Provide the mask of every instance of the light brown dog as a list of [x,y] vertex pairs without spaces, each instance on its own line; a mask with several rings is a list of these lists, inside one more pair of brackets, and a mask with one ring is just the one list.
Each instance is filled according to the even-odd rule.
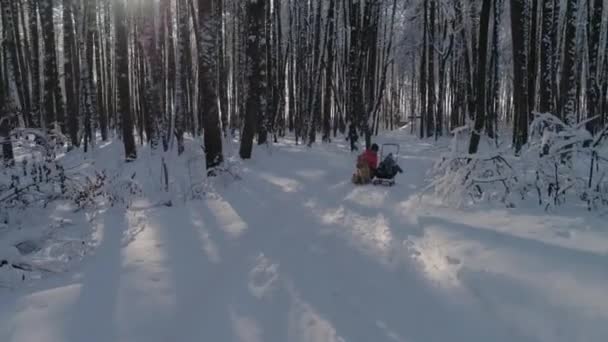
[[354,174],[352,176],[352,181],[353,183],[358,185],[367,184],[371,181],[371,173],[369,167],[365,162],[361,163],[357,162],[357,167]]

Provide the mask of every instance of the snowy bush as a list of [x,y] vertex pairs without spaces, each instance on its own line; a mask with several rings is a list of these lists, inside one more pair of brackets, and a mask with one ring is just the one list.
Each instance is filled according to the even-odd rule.
[[[0,168],[0,212],[8,213],[8,209],[25,209],[31,207],[46,207],[51,201],[62,200],[71,202],[78,208],[94,207],[103,202],[107,202],[112,205],[130,202],[129,197],[139,194],[140,190],[133,179],[124,179],[118,176],[108,177],[105,171],[89,171],[89,175],[82,171],[77,171],[77,167],[65,168],[63,160],[56,157],[59,153],[65,152],[61,149],[64,143],[62,135],[52,133],[46,134],[42,131],[33,129],[16,129],[11,134],[14,140],[13,144],[19,152],[15,162]],[[9,217],[1,218],[8,223]]]
[[[200,170],[205,169],[204,159],[200,159],[195,161],[191,160],[188,162],[189,182],[189,188],[187,194],[187,198],[191,200],[195,200],[203,198],[208,193],[213,191],[213,184],[219,183],[225,185],[229,184],[234,181],[240,179],[239,175],[241,166],[239,158],[227,158],[218,166],[207,170],[207,177],[200,176]],[[214,182],[210,182],[213,178]]]
[[576,124],[568,124],[551,114],[538,114],[532,124],[529,144],[524,156],[523,160],[529,162],[521,167],[525,175],[524,191],[534,190],[540,204],[549,207],[563,204],[570,198],[577,198],[587,203],[589,209],[596,209],[607,204],[608,192],[608,181],[606,174],[607,151],[604,144],[607,137],[607,131],[608,127],[594,136],[586,129],[587,121]]
[[465,155],[442,159],[434,168],[434,179],[432,186],[438,195],[452,204],[458,206],[462,205],[464,200],[469,199],[474,202],[489,200],[498,200],[506,204],[517,183],[517,177],[509,162],[501,154],[482,156],[469,156]]
[[608,159],[608,154],[605,147],[608,136],[608,127],[594,136],[585,129],[586,123],[568,124],[551,114],[537,114],[530,127],[530,134],[528,143],[520,156],[514,156],[507,150],[498,150],[470,155],[461,151],[458,142],[464,135],[465,129],[454,130],[454,138],[450,152],[442,157],[432,170],[433,181],[429,187],[443,200],[450,204],[460,206],[466,201],[473,203],[498,200],[508,206],[513,206],[517,200],[534,199],[546,209],[573,201],[586,204],[589,210],[608,206],[608,178],[606,174]]
[[0,208],[5,209],[13,208],[22,209],[33,206],[46,206],[50,202],[56,200],[66,200],[72,202],[78,208],[90,207],[102,198],[110,197],[110,193],[107,188],[109,184],[105,172],[97,172],[92,176],[87,176],[77,173],[66,171],[60,161],[43,161],[35,159],[24,159],[11,167],[6,167],[0,170]]
[[505,153],[499,151],[491,154],[479,154],[471,155],[460,151],[459,141],[468,131],[465,127],[452,131],[454,135],[449,154],[443,155],[430,172],[433,179],[428,189],[434,189],[435,194],[451,205],[460,206],[466,201],[477,202],[487,200],[497,200],[507,203],[511,194],[517,183],[517,176],[510,162],[504,157]]

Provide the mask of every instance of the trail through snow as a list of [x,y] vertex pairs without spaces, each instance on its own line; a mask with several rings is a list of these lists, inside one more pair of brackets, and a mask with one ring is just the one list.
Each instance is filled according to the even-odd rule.
[[42,281],[26,289],[0,292],[0,342],[184,341],[293,342],[340,341],[386,342],[467,341],[604,341],[608,339],[608,261],[608,235],[599,219],[568,213],[542,214],[536,211],[498,209],[454,210],[419,200],[418,195],[425,183],[425,173],[438,155],[431,144],[395,135],[384,139],[401,142],[403,175],[399,175],[396,187],[356,187],[348,182],[355,157],[340,145],[305,147],[278,144],[271,154],[259,147],[254,160],[245,163],[241,179],[201,201],[136,211],[107,210],[95,222],[101,243],[80,268],[70,274]]

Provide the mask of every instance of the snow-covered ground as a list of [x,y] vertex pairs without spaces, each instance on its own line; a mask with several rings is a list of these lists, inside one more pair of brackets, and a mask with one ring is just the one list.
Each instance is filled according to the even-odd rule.
[[[401,165],[405,170],[394,187],[353,186],[349,181],[355,158],[342,144],[321,145],[310,148],[286,143],[256,149],[254,159],[240,164],[240,181],[217,181],[206,196],[198,200],[173,200],[173,206],[154,205],[165,201],[157,196],[139,199],[127,210],[118,207],[106,209],[82,222],[75,220],[70,226],[80,226],[84,235],[91,234],[91,251],[69,271],[52,275],[15,289],[0,289],[0,342],[237,341],[241,342],[394,341],[421,342],[432,341],[532,341],[608,341],[608,229],[600,215],[565,209],[547,213],[538,208],[503,209],[493,205],[466,209],[442,207],[431,198],[418,196],[427,184],[426,174],[443,149],[399,132],[384,136],[380,141],[401,143]],[[172,186],[190,189],[191,176]],[[158,183],[158,176],[138,175]]]

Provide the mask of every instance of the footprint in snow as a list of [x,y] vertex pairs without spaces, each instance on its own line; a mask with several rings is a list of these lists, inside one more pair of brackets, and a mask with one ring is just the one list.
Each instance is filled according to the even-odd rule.
[[272,291],[278,278],[278,264],[272,262],[262,254],[259,254],[255,261],[255,265],[249,273],[249,278],[248,287],[251,294],[258,299],[268,296]]
[[460,259],[449,256],[446,256],[446,261],[451,265],[457,265],[461,264],[461,260]]

